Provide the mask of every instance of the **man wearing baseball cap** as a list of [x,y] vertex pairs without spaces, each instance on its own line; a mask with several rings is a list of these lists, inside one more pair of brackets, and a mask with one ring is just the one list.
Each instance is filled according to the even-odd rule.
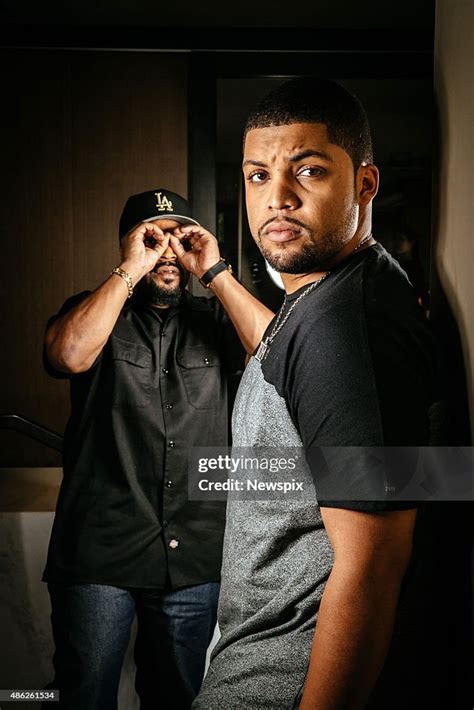
[[52,624],[56,647],[54,688],[60,689],[60,708],[92,710],[116,709],[120,673],[134,617],[139,621],[135,646],[136,686],[142,710],[153,708],[186,710],[199,690],[204,671],[205,655],[215,627],[224,521],[224,503],[188,501],[187,488],[187,450],[193,446],[227,445],[228,378],[239,370],[242,357],[235,333],[214,299],[193,297],[185,288],[188,277],[170,246],[170,237],[183,224],[197,224],[185,199],[162,187],[129,197],[120,220],[121,261],[97,289],[71,297],[47,324],[45,340],[45,367],[52,376],[70,379],[72,411],[64,437],[64,478],[58,502],[44,579],[48,583],[52,605]]

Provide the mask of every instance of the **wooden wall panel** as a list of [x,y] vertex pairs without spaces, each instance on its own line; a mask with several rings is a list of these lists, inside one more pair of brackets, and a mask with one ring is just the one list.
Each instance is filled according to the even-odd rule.
[[[2,85],[6,101],[0,116],[0,137],[2,152],[0,235],[3,269],[0,281],[2,346],[0,350],[2,379],[0,412],[19,413],[61,432],[69,409],[67,384],[50,379],[42,370],[41,355],[44,324],[69,295],[98,285],[118,262],[118,220],[124,203],[129,194],[163,185],[186,196],[187,183],[186,56],[174,54],[10,51],[0,53]],[[11,432],[0,432],[0,466],[58,466],[58,454]]]
[[187,152],[186,85],[183,59],[177,55],[100,53],[94,55],[77,53],[72,58],[71,77],[73,89],[72,104],[72,130],[73,134],[72,159],[73,213],[75,241],[74,248],[76,290],[95,285],[107,275],[118,259],[118,220],[126,198],[131,194],[163,185],[186,196],[187,184]]

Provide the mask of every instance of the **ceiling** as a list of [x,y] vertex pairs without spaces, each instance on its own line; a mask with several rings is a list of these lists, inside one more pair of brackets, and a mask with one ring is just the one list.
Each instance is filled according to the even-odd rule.
[[59,25],[101,27],[111,27],[224,28],[234,27],[265,28],[306,28],[353,30],[388,29],[402,31],[420,30],[433,31],[435,0],[398,0],[394,2],[342,0],[301,0],[299,4],[281,0],[261,0],[257,3],[250,0],[228,3],[223,11],[221,3],[201,2],[186,0],[165,3],[152,0],[47,0],[40,3],[35,0],[0,0],[0,17],[4,25]]

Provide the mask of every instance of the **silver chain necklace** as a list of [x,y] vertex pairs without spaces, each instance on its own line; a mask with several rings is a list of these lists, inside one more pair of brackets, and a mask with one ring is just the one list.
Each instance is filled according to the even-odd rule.
[[[319,285],[332,273],[328,271],[319,279],[309,285],[298,297],[294,302],[283,319],[282,315],[286,306],[287,300],[287,295],[285,294],[283,303],[278,313],[277,319],[269,336],[261,341],[254,356],[258,362],[262,362],[265,358],[270,347],[274,339],[286,323],[296,306],[313,290]],[[367,234],[351,252],[353,253],[362,247],[365,243],[371,239],[372,234]]]

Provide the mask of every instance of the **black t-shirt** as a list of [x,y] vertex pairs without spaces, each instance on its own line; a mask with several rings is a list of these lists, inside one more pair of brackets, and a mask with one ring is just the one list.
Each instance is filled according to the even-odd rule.
[[[228,383],[242,365],[243,355],[233,328],[214,299],[196,298],[186,292],[179,307],[166,311],[134,302],[123,309],[101,354],[89,371],[70,377],[71,395],[71,414],[64,436],[64,477],[59,497],[44,579],[52,582],[99,583],[128,587],[152,588],[177,587],[219,579],[225,510],[222,502],[189,502],[187,487],[187,448],[194,446],[225,446],[228,442]],[[83,293],[67,301],[57,316],[63,315],[88,294]],[[66,377],[53,369],[45,357],[46,370],[53,376]]]

